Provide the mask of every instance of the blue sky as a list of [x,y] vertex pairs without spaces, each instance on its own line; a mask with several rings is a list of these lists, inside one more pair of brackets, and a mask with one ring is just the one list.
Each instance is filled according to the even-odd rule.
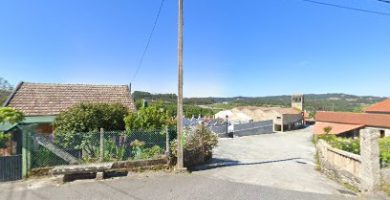
[[[184,96],[261,96],[298,93],[316,93],[339,92],[362,95],[390,96],[390,17],[317,5],[300,0],[244,0],[240,1],[222,0],[185,0],[184,67]],[[11,1],[0,1],[0,76],[15,84],[22,80],[30,82],[115,84],[128,84],[136,70],[141,55],[154,21],[161,0],[115,0],[111,1],[99,0],[61,0],[57,1],[43,0],[15,0]],[[140,72],[133,82],[133,89],[161,93],[176,91],[177,74],[177,0],[165,0],[163,10]],[[390,5],[372,0],[319,0],[319,1],[338,4],[390,13]]]

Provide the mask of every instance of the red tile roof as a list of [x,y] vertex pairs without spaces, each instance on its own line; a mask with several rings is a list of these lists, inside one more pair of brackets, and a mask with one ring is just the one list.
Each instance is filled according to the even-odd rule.
[[369,112],[382,113],[390,113],[390,99],[386,99],[388,100],[385,100],[381,102],[374,104],[366,109],[365,112]]
[[317,113],[315,117],[316,121],[321,122],[327,122],[336,123],[347,124],[364,125],[368,126],[386,128],[390,128],[390,114],[381,114],[361,113],[339,112],[317,112]]
[[332,128],[329,134],[333,134],[336,135],[354,130],[359,129],[364,127],[365,125],[344,124],[335,123],[321,122],[317,122],[314,126],[314,133],[317,134],[325,134],[324,129],[326,127],[330,127]]
[[120,103],[132,110],[135,109],[133,101],[131,97],[130,91],[127,85],[97,85],[75,84],[57,84],[35,83],[31,83],[21,82],[18,86],[9,99],[5,104],[5,106],[12,107],[22,111],[27,116],[39,116],[56,115],[74,105],[81,103]]

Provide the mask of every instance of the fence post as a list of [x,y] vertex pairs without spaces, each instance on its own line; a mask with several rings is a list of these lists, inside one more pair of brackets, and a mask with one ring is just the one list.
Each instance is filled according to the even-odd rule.
[[99,157],[99,161],[101,162],[103,161],[104,153],[104,130],[102,127],[100,130],[100,152],[99,150],[100,154]]
[[369,195],[373,194],[378,190],[380,182],[380,170],[379,147],[379,143],[380,132],[378,129],[370,128],[365,128],[360,131],[360,153],[362,161],[361,178],[361,189],[362,193]]
[[29,126],[27,127],[23,127],[22,130],[22,174],[23,178],[27,178],[28,176],[28,174],[31,168],[31,136],[32,132],[35,127],[36,126]]
[[166,156],[168,156],[169,158],[170,154],[170,146],[169,141],[170,139],[169,134],[169,130],[168,126],[165,127],[166,137],[166,148],[165,152]]

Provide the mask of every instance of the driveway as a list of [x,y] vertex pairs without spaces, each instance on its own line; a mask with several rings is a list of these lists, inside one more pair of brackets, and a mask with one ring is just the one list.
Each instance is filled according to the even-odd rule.
[[312,136],[311,127],[303,129],[284,133],[277,133],[243,137],[231,139],[220,139],[219,146],[215,149],[213,163],[199,168],[200,170],[193,173],[213,178],[248,184],[266,186],[282,189],[323,194],[352,194],[347,189],[335,182],[329,179],[316,170],[315,157],[315,149],[311,141]]

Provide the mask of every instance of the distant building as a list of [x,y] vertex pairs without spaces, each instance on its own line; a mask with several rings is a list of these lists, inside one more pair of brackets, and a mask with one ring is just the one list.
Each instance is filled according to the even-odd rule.
[[228,110],[221,111],[215,114],[215,118],[218,118],[224,120],[227,118],[230,123],[234,124],[238,124],[254,122],[262,121],[273,120],[273,127],[274,131],[278,131],[282,132],[296,129],[300,128],[304,126],[304,116],[302,111],[304,108],[304,95],[293,95],[292,97],[291,108],[271,107],[266,107],[246,106],[238,107]]
[[300,94],[296,94],[291,96],[291,107],[296,109],[300,111],[304,111],[304,95]]
[[325,134],[324,127],[330,127],[331,129],[329,133],[335,135],[343,137],[355,137],[359,136],[360,129],[367,127],[379,129],[381,133],[381,137],[390,136],[390,99],[389,99],[373,105],[367,108],[364,113],[338,112],[317,112],[315,117],[316,123],[314,129],[314,134]]

